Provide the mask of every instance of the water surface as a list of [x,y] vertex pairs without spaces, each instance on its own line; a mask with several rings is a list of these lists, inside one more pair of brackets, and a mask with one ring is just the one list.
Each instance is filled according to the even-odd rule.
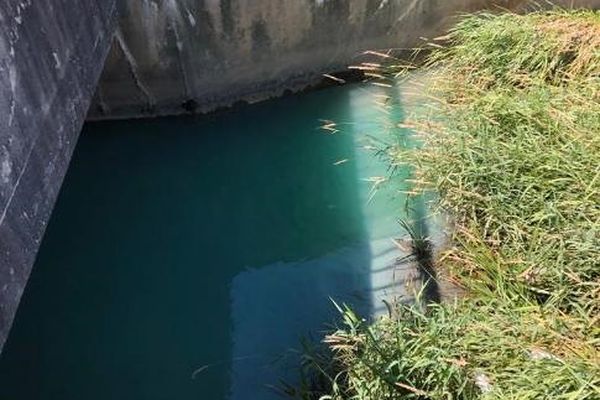
[[[318,336],[337,316],[328,298],[351,304],[366,316],[383,306],[379,299],[393,291],[390,264],[399,255],[389,239],[400,231],[395,221],[405,212],[401,194],[394,187],[373,192],[373,182],[387,175],[386,166],[370,146],[390,139],[388,132],[403,116],[399,105],[390,113],[381,112],[364,87],[355,85],[294,96],[204,116],[88,123],[83,130],[0,363],[0,399],[80,400],[109,399],[277,399],[267,386],[282,378],[294,380],[293,359],[290,352],[304,335]],[[333,129],[320,129],[325,120],[337,121]]]

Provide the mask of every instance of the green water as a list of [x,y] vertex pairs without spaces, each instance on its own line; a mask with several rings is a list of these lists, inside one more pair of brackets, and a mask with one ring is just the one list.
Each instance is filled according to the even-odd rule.
[[[328,298],[351,303],[367,316],[379,308],[375,293],[390,282],[374,282],[375,259],[394,259],[394,251],[382,244],[399,231],[395,219],[404,212],[401,195],[389,188],[372,195],[370,177],[386,175],[386,167],[366,145],[402,117],[402,109],[396,106],[393,116],[380,112],[363,86],[346,86],[275,100],[206,116],[89,123],[83,130],[0,363],[0,399],[140,399],[277,399],[266,385],[294,377],[292,349],[304,334],[318,335],[337,315]],[[319,128],[325,119],[338,122],[336,134]]]

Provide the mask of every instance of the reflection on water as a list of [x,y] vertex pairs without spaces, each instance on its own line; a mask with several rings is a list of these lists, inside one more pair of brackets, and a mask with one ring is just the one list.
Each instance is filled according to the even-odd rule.
[[[381,113],[361,86],[348,86],[252,105],[208,116],[97,123],[89,123],[83,131],[0,364],[0,399],[257,399],[277,398],[267,385],[294,374],[278,361],[307,333],[319,334],[337,315],[328,297],[353,305],[366,316],[382,308],[381,297],[403,294],[399,283],[407,273],[393,266],[399,252],[389,239],[400,232],[395,220],[405,211],[402,196],[394,187],[384,185],[373,195],[373,178],[386,176],[386,167],[368,147],[373,135],[387,135],[387,129],[402,117],[399,107],[391,114]],[[319,129],[322,120],[335,120],[339,126],[336,134]]]

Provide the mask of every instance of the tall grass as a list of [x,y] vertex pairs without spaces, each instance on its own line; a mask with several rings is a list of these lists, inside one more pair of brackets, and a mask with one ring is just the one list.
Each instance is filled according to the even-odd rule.
[[[514,288],[514,301],[536,301],[541,304],[554,304],[565,310],[581,308],[598,315],[600,303],[600,12],[562,12],[520,16],[509,14],[497,16],[481,15],[466,18],[453,29],[449,37],[450,45],[433,53],[429,61],[434,84],[430,89],[439,100],[436,109],[442,113],[443,123],[431,124],[428,116],[417,117],[415,124],[427,132],[425,149],[418,154],[397,154],[400,160],[406,155],[418,165],[421,181],[430,183],[425,189],[436,189],[441,195],[440,206],[454,217],[458,228],[455,240],[461,245],[451,258],[460,266],[454,270],[470,283],[486,282],[491,289],[495,288],[498,274]],[[489,271],[473,260],[473,251],[464,250],[474,246],[485,248],[498,263],[498,271]]]
[[[325,338],[340,372],[330,376],[332,384],[323,399],[600,399],[600,12],[555,10],[521,16],[513,14],[465,16],[448,35],[434,43],[426,64],[429,86],[426,98],[433,99],[414,116],[410,124],[422,137],[423,146],[419,150],[389,149],[391,164],[413,163],[421,190],[439,193],[439,208],[452,217],[454,226],[453,247],[438,260],[467,289],[464,298],[427,307],[400,306],[398,318],[386,318],[370,324],[345,309],[345,327]],[[402,76],[401,70],[388,64],[379,71]]]

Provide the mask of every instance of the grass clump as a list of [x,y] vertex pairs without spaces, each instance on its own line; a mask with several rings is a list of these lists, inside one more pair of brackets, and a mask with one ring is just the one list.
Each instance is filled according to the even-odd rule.
[[383,319],[374,324],[369,324],[346,311],[346,327],[327,337],[325,341],[332,349],[336,359],[344,368],[337,378],[337,386],[328,399],[473,399],[477,398],[518,399],[597,399],[600,368],[593,357],[596,351],[593,339],[584,337],[585,329],[580,320],[574,318],[548,319],[548,308],[536,306],[516,307],[508,302],[489,298],[477,301],[471,298],[460,300],[453,304],[432,304],[425,313],[413,306],[403,306],[395,319]]
[[478,262],[473,262],[470,246],[460,246],[452,258],[460,267],[453,270],[470,284],[486,283],[492,291],[496,286],[497,275],[510,284],[514,299],[556,305],[566,311],[580,307],[598,316],[600,304],[600,12],[561,12],[520,16],[509,14],[497,16],[483,15],[466,18],[450,33],[450,46],[434,53],[432,57],[434,92],[439,99],[438,108],[444,121],[430,124],[431,118],[417,119],[416,123],[428,131],[424,150],[413,157],[423,181],[430,182],[429,188],[440,192],[441,207],[452,215],[458,227],[457,243],[473,242],[472,238],[498,262],[493,271]]
[[446,304],[401,306],[397,317],[368,323],[345,310],[346,326],[325,339],[341,372],[331,378],[333,388],[322,398],[339,399],[600,399],[600,12],[556,10],[525,15],[505,14],[497,15],[481,14],[465,16],[431,53],[426,66],[431,102],[410,121],[424,144],[417,152],[396,147],[389,150],[392,164],[411,163],[416,169],[421,190],[439,193],[439,208],[452,217],[454,226],[453,247],[438,261],[465,288],[466,296]]

